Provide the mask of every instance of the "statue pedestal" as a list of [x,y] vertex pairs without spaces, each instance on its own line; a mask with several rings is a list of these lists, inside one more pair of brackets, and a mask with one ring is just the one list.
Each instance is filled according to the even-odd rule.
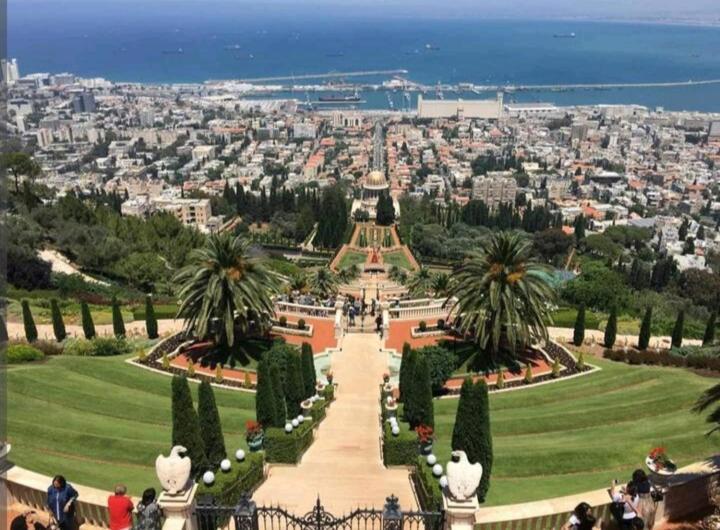
[[450,498],[446,495],[443,495],[443,505],[445,512],[445,530],[472,530],[475,524],[476,516],[476,512],[479,508],[479,502],[474,494],[470,499],[463,501],[457,501]]
[[195,496],[198,485],[194,483],[191,488],[183,492],[172,494],[163,491],[158,498],[158,504],[162,508],[165,520],[161,530],[196,530],[197,526],[194,513]]

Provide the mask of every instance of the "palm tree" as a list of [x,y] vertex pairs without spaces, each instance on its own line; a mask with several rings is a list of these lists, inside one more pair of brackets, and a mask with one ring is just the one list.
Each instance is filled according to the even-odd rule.
[[532,258],[530,242],[511,232],[494,233],[487,241],[481,243],[481,249],[473,253],[454,275],[448,299],[457,298],[452,308],[458,310],[461,317],[461,332],[472,334],[483,350],[494,359],[502,346],[514,354],[518,346],[524,347],[532,341],[547,338],[546,322],[550,322],[550,306],[556,294],[550,282],[550,269]]
[[235,344],[236,332],[247,334],[253,320],[261,327],[268,322],[274,311],[271,297],[278,289],[277,277],[263,267],[259,260],[249,255],[250,242],[241,236],[234,236],[228,232],[210,235],[204,247],[195,249],[190,253],[188,264],[176,273],[174,280],[180,287],[179,292],[180,306],[177,317],[183,317],[185,330],[200,338],[212,338],[222,347],[230,347]]
[[423,267],[410,277],[407,286],[410,292],[414,296],[426,296],[433,291],[433,276],[427,268]]
[[312,292],[319,296],[325,296],[337,293],[338,289],[338,282],[336,277],[328,268],[320,268],[308,277],[308,286]]
[[717,430],[720,430],[720,383],[706,390],[697,402],[693,410],[699,413],[708,409],[712,406],[717,405],[717,407],[711,412],[707,418],[707,422],[715,424],[715,426],[707,433],[710,434]]
[[289,288],[293,291],[305,291],[307,287],[307,276],[302,273],[292,274],[288,280],[288,284]]
[[444,273],[438,273],[433,276],[432,283],[432,288],[434,296],[437,297],[446,296],[449,288],[450,282],[450,278],[448,274]]

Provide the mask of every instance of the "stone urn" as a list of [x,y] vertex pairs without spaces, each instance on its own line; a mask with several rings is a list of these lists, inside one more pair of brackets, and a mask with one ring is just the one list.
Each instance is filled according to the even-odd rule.
[[325,384],[321,382],[317,382],[315,386],[315,387],[317,394],[321,395],[325,389],[326,387],[326,385]]
[[302,415],[307,418],[313,417],[312,416],[312,412],[313,402],[311,399],[307,399],[303,401],[302,400],[301,405]]
[[389,418],[397,417],[398,404],[390,395],[387,398],[385,409]]
[[256,452],[261,450],[263,446],[264,437],[262,433],[260,435],[247,439],[248,448],[253,452]]

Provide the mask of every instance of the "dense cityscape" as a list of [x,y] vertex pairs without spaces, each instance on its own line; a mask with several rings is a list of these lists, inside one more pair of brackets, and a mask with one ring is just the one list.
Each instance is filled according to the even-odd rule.
[[[441,530],[643,528],[666,530],[720,528],[720,468],[717,442],[720,358],[716,335],[720,305],[720,114],[627,104],[569,105],[517,101],[511,96],[523,86],[412,83],[404,71],[371,71],[387,78],[375,83],[349,82],[336,73],[313,85],[298,76],[172,84],[118,82],[66,73],[24,73],[19,59],[2,60],[3,87],[7,103],[0,156],[8,197],[2,216],[8,253],[1,336],[6,356],[7,432],[2,445],[7,521],[16,530],[95,528],[152,530],[283,529]],[[388,109],[369,109],[358,105],[365,92],[387,94]]]

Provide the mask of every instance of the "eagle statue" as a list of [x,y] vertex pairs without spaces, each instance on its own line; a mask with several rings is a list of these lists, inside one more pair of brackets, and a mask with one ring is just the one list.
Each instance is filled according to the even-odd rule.
[[171,448],[169,456],[158,455],[155,463],[156,473],[160,483],[164,490],[170,494],[175,494],[183,492],[188,483],[190,478],[192,462],[190,458],[186,456],[180,456],[187,451],[185,447],[177,445]]
[[448,488],[451,498],[457,501],[466,501],[473,497],[476,492],[483,474],[483,466],[479,463],[470,463],[465,452],[460,450],[456,450],[451,453],[451,460],[446,467],[446,471]]

